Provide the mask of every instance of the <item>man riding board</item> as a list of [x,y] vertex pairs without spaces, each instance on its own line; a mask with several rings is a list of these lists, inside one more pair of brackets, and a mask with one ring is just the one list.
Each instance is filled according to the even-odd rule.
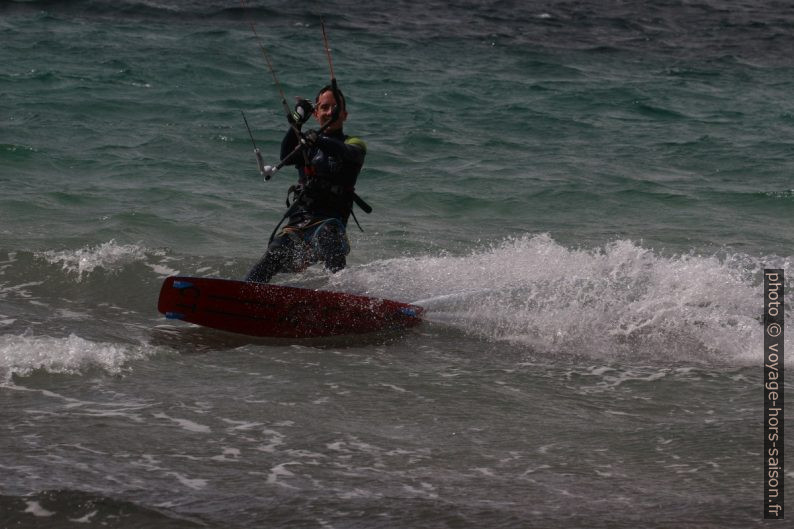
[[[260,260],[247,274],[245,281],[268,283],[277,272],[300,272],[313,263],[322,262],[329,271],[336,272],[344,268],[350,247],[346,234],[347,222],[355,202],[368,212],[369,208],[355,193],[354,188],[366,154],[366,144],[359,138],[344,134],[343,125],[348,116],[344,96],[335,84],[323,87],[317,94],[314,105],[304,99],[298,99],[295,109],[288,117],[290,127],[281,143],[281,157],[285,165],[295,165],[298,172],[298,182],[289,188],[287,203],[288,208],[282,219],[288,222],[279,230],[280,222],[272,234],[266,251]],[[312,114],[321,128],[301,133],[301,128]],[[276,171],[267,165],[264,169],[266,179]]]

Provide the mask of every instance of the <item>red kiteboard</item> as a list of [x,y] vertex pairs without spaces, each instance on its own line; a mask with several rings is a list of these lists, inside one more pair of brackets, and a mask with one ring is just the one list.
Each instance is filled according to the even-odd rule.
[[357,334],[418,325],[421,321],[422,307],[394,301],[344,293],[222,279],[172,276],[167,278],[162,285],[157,309],[167,317],[226,331],[262,337],[284,337],[297,338]]

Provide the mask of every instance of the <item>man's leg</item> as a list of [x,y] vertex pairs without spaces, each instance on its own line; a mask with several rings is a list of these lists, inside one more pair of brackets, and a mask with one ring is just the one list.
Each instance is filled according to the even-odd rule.
[[292,270],[292,262],[294,254],[294,243],[289,236],[285,235],[274,239],[268,246],[266,251],[258,263],[249,271],[244,280],[248,282],[268,283],[276,273]]
[[340,271],[346,267],[346,255],[350,252],[350,247],[342,225],[337,221],[330,221],[323,225],[318,231],[316,235],[316,243],[320,254],[320,258],[324,263],[326,268],[333,273]]

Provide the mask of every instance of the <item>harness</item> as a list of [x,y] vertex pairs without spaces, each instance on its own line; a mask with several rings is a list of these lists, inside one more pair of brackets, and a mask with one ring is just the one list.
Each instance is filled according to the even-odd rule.
[[[287,209],[270,236],[269,242],[272,242],[284,221],[298,211],[300,206],[304,206],[310,210],[314,208],[318,213],[317,217],[323,216],[328,220],[336,220],[344,229],[344,224],[340,217],[351,215],[359,229],[364,232],[353,210],[353,203],[369,214],[373,208],[357,195],[353,185],[347,186],[333,183],[319,176],[316,167],[308,163],[300,168],[300,177],[298,183],[290,186],[287,191],[286,202]],[[353,138],[350,142],[357,142],[366,151],[366,146],[359,138]],[[294,227],[287,226],[281,233],[286,233]],[[303,226],[298,229],[304,230],[307,226]],[[308,154],[304,148],[304,155]]]

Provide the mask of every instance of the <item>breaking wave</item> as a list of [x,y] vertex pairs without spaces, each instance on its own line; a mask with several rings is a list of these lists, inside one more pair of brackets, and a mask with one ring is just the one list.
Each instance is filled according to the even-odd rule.
[[27,376],[38,370],[50,373],[67,374],[79,374],[91,369],[100,369],[112,374],[120,374],[128,362],[150,356],[154,350],[145,346],[93,342],[72,334],[67,337],[60,338],[45,336],[17,335],[0,335],[0,382],[9,383],[12,375]]
[[485,339],[527,346],[533,351],[607,359],[631,358],[704,363],[721,362],[745,364],[762,360],[761,314],[763,310],[762,275],[764,267],[789,268],[790,258],[775,257],[760,259],[741,254],[705,256],[692,254],[665,256],[625,239],[594,249],[567,249],[547,235],[527,235],[469,255],[391,259],[349,269],[330,279],[331,286],[414,302],[428,309],[428,319]]
[[155,271],[166,275],[175,272],[159,264],[149,264],[149,257],[162,258],[166,255],[163,250],[151,250],[135,244],[119,244],[112,240],[95,246],[87,246],[77,250],[46,251],[38,255],[49,263],[62,266],[63,271],[81,281],[87,276],[99,268],[108,271],[116,271],[131,263],[138,262],[145,262]]

